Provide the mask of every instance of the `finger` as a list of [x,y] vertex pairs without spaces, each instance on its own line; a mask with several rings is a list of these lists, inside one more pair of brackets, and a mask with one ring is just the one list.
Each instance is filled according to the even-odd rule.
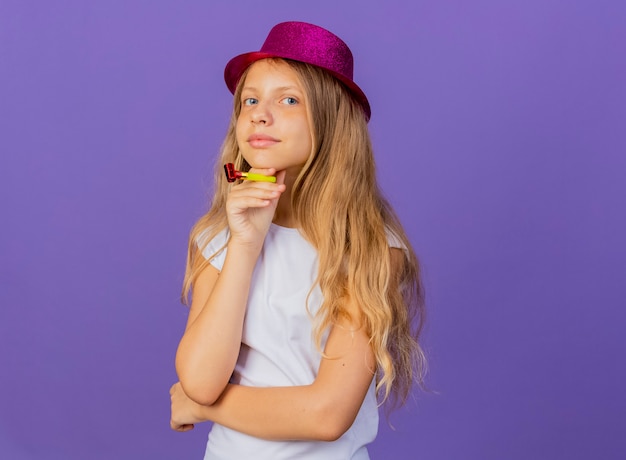
[[[187,428],[187,430],[184,428],[189,426],[189,424],[184,423],[180,423],[176,421],[172,418],[170,418],[170,428],[175,431],[186,431],[191,429],[192,428]],[[193,428],[193,425],[190,426]]]
[[[237,190],[233,190],[227,200],[227,205],[234,205],[235,207],[244,209],[255,200],[273,200],[279,198],[284,190],[285,186],[272,184],[275,187],[255,187],[257,186],[242,188]],[[264,205],[259,203],[256,205]]]
[[227,206],[230,211],[244,211],[250,208],[262,208],[267,206],[271,203],[270,199],[276,197],[271,197],[268,199],[263,198],[259,198],[247,196],[248,197],[240,197],[235,201],[228,203]]
[[230,192],[231,194],[239,192],[245,190],[282,190],[283,187],[280,184],[268,182],[254,181],[243,181],[239,184],[233,186]]
[[192,430],[194,427],[194,425],[192,424],[181,424],[183,425],[172,424],[171,427],[174,431],[180,432],[184,432]]
[[246,200],[272,200],[279,197],[282,192],[279,190],[241,190],[229,197],[228,201],[236,206],[245,206]]

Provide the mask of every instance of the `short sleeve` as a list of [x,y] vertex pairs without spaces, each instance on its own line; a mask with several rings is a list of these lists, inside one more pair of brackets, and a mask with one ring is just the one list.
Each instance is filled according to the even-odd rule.
[[[225,229],[220,232],[211,240],[206,245],[202,250],[202,255],[207,259],[211,259],[210,264],[214,266],[217,270],[221,271],[223,267],[226,255],[226,245],[228,241],[229,235],[228,229]],[[198,246],[202,248],[206,241],[208,231],[198,236]]]
[[406,250],[407,248],[405,244],[403,244],[402,240],[396,235],[388,228],[387,227],[386,232],[388,244],[390,248],[396,248]]

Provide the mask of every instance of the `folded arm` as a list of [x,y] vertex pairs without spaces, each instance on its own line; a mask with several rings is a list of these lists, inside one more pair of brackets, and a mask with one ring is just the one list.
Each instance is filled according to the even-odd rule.
[[[188,397],[178,382],[171,388],[172,408],[171,425],[174,430],[183,431],[193,428],[193,424],[209,420],[250,435],[271,440],[335,440],[348,430],[356,418],[375,373],[376,363],[368,334],[364,327],[360,327],[360,308],[352,302],[348,302],[347,308],[352,320],[343,319],[331,329],[325,348],[326,357],[322,358],[316,379],[312,384],[301,386],[260,388],[228,384],[214,404],[210,405],[199,404]],[[391,249],[392,270],[399,271],[402,265],[403,255],[400,249]],[[392,276],[392,282],[398,281]]]
[[194,423],[210,420],[233,429],[256,437],[273,440],[318,440],[331,441],[337,439],[350,428],[358,413],[374,376],[375,362],[366,331],[346,320],[335,325],[330,332],[325,349],[326,357],[321,360],[318,374],[313,384],[301,386],[258,388],[229,384],[213,405],[200,405],[188,398],[178,383],[171,388],[172,401],[172,428],[182,432],[192,428]]

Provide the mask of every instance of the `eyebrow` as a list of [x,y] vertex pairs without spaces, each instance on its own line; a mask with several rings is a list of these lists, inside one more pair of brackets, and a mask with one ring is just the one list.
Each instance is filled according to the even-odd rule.
[[[295,86],[282,86],[277,88],[273,89],[273,92],[279,92],[298,91],[299,93],[303,93],[303,90]],[[257,87],[245,86],[244,87],[241,92],[246,91],[257,91]]]

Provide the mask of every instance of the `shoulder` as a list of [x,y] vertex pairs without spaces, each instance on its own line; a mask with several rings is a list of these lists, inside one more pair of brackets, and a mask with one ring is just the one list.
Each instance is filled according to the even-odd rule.
[[196,243],[202,254],[205,259],[210,260],[211,265],[221,271],[223,266],[226,254],[226,245],[230,235],[227,227],[216,233],[214,228],[208,228],[201,233],[196,240]]

